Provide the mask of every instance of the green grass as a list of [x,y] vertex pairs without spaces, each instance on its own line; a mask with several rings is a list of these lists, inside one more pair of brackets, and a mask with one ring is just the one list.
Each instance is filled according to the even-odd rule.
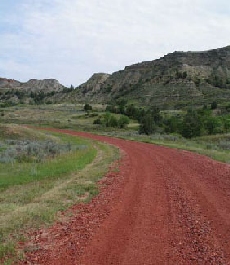
[[[39,181],[48,178],[58,178],[65,174],[82,169],[84,166],[92,161],[96,154],[96,150],[88,144],[88,148],[84,150],[79,150],[76,152],[72,152],[68,154],[61,155],[56,158],[47,160],[43,163],[14,163],[6,164],[0,163],[0,189],[1,191],[7,188],[12,185],[21,185],[26,184],[32,181]],[[69,141],[73,144],[82,144],[86,145],[88,142],[85,140],[78,141],[80,140],[75,137],[63,137],[62,135],[61,140],[65,142],[69,142]]]
[[[82,111],[84,105],[59,104],[60,105],[22,106],[4,108],[5,115],[1,118],[6,121],[10,121],[12,119],[19,123],[25,122],[43,126],[45,126],[74,129],[82,131],[90,131],[95,133],[104,134],[104,133],[113,136],[132,140],[141,141],[168,146],[174,148],[178,148],[196,152],[207,155],[217,160],[229,163],[230,159],[229,154],[229,150],[224,150],[225,143],[223,141],[229,141],[229,138],[226,138],[226,135],[221,135],[202,137],[191,140],[184,139],[181,137],[174,137],[170,135],[161,135],[157,134],[152,136],[137,135],[138,128],[138,124],[131,120],[127,130],[110,128],[103,128],[93,124],[94,117],[87,116],[85,112]],[[170,116],[185,112],[182,110],[166,110],[162,112],[164,116]],[[96,112],[99,116],[103,115],[103,109],[102,105],[97,108],[93,104],[93,109],[97,110]],[[1,139],[1,132],[0,137]]]
[[[113,161],[118,158],[118,150],[113,147],[99,143],[74,137],[56,134],[52,134],[32,129],[24,128],[15,124],[11,124],[5,125],[0,123],[0,142],[6,138],[20,140],[26,139],[44,141],[48,139],[57,143],[70,142],[77,145],[87,145],[86,149],[76,151],[58,156],[53,159],[49,159],[41,163],[26,163],[0,164],[0,263],[2,258],[6,256],[5,264],[11,264],[18,253],[16,246],[17,242],[25,240],[24,235],[25,230],[39,227],[51,224],[56,220],[58,211],[64,210],[74,204],[82,201],[87,202],[99,192],[96,183],[105,173],[108,169],[108,165]],[[192,140],[188,140],[176,135],[165,135],[157,134],[149,136],[141,135],[137,133],[138,124],[132,121],[127,129],[118,130],[113,128],[101,128],[92,124],[95,117],[88,116],[82,111],[82,106],[68,105],[24,106],[4,108],[4,117],[1,117],[1,121],[7,123],[14,122],[20,124],[25,123],[35,125],[74,129],[92,131],[99,134],[104,134],[116,137],[155,144],[192,151],[203,154],[220,161],[230,163],[230,151],[222,149],[224,143],[229,141],[229,135],[220,135],[201,137]],[[164,115],[172,115],[178,111],[166,111]],[[102,115],[101,110],[99,110],[97,115]],[[1,147],[2,153],[6,147]]]
[[[89,140],[84,140],[80,138],[66,135],[52,134],[28,129],[30,132],[26,132],[27,138],[30,133],[34,136],[37,132],[39,136],[58,139],[61,142],[68,142],[68,143],[87,146],[87,148],[82,149],[59,156],[53,159],[50,159],[43,163],[34,164],[28,163],[0,164],[0,183],[1,187],[0,200],[0,262],[4,259],[6,264],[10,264],[11,260],[17,259],[19,255],[23,255],[16,249],[17,242],[24,240],[25,231],[29,229],[35,229],[42,226],[52,224],[58,217],[57,213],[67,208],[76,203],[89,200],[99,192],[96,183],[107,171],[110,164],[119,157],[119,153],[117,149],[111,146]],[[17,125],[17,130],[22,138],[23,131],[28,130]]]

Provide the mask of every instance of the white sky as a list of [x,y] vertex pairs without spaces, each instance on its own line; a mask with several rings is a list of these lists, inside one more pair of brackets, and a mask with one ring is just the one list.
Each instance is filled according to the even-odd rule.
[[230,44],[230,4],[229,0],[145,0],[11,0],[0,0],[0,77],[12,78],[24,82],[32,78],[42,79],[47,78],[56,78],[63,84],[68,86],[72,84],[76,86],[86,81],[93,73],[100,72],[111,73],[122,69],[127,65],[148,60],[153,60],[173,51],[197,51],[223,47]]

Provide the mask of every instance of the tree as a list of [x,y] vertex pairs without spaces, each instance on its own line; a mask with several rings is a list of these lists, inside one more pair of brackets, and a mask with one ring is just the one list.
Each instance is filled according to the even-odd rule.
[[160,124],[161,120],[162,122],[162,117],[160,113],[160,109],[157,107],[152,106],[147,112],[148,113],[151,115],[154,120],[155,124]]
[[216,101],[213,101],[211,104],[211,108],[212,110],[217,109],[217,105],[218,106]]
[[91,111],[92,110],[92,106],[87,103],[84,105],[84,110],[87,111]]
[[182,74],[182,78],[185,79],[187,78],[187,72],[185,70]]
[[115,116],[108,112],[106,113],[105,113],[103,117],[102,124],[107,127],[118,127],[118,121]]
[[164,120],[165,128],[166,133],[173,133],[180,132],[181,130],[181,119],[182,118],[173,116]]
[[112,115],[110,114],[112,113],[106,112],[103,116],[102,124],[107,127],[110,127],[110,120]]
[[140,134],[145,133],[147,135],[151,134],[153,133],[155,129],[155,125],[154,120],[151,114],[149,113],[147,113],[143,118],[140,125],[139,130],[139,132]]
[[207,131],[208,134],[210,135],[215,134],[221,131],[222,130],[221,126],[222,128],[222,124],[219,122],[218,118],[214,117],[210,116],[212,117],[208,117],[205,122],[205,127]]
[[98,118],[94,120],[93,124],[96,124],[101,125],[102,124],[102,120],[99,118]]
[[120,128],[125,128],[129,123],[129,118],[127,116],[123,115],[121,115],[118,121],[118,124]]
[[127,100],[123,99],[119,99],[117,102],[118,107],[120,115],[121,114],[125,114],[125,105],[127,104]]
[[228,132],[229,132],[230,128],[230,118],[228,117],[226,118],[224,118],[223,121],[223,128],[225,133]]
[[137,111],[138,111],[133,104],[129,105],[128,105],[125,110],[125,114],[131,118],[134,118],[134,120],[137,116]]
[[196,137],[201,135],[202,128],[203,126],[201,118],[197,112],[198,111],[193,110],[189,109],[182,122],[182,129],[181,133],[183,137],[188,138]]
[[118,121],[114,115],[111,115],[108,125],[108,127],[118,127]]

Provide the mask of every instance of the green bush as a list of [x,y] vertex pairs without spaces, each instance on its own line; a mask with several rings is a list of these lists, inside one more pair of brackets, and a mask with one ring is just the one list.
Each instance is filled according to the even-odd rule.
[[102,117],[102,118],[95,119],[93,123],[102,125],[106,127],[121,128],[125,128],[129,123],[129,119],[128,117],[124,115],[120,115],[119,119],[118,117],[117,119],[116,116],[111,114],[110,112],[106,112]]
[[84,110],[87,111],[91,111],[92,110],[92,106],[87,103],[84,105]]
[[127,116],[123,115],[121,115],[118,121],[118,124],[119,128],[125,128],[129,123],[129,118]]
[[145,133],[144,134],[148,135],[153,133],[155,129],[155,123],[153,118],[151,114],[149,113],[150,114],[146,114],[143,118],[140,125],[139,129],[139,133],[141,134]]
[[211,104],[211,108],[212,110],[217,109],[217,102],[215,101],[214,100]]

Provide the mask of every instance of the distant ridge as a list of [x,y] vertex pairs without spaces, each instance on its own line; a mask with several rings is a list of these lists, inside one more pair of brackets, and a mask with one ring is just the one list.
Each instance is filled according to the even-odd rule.
[[[25,83],[10,79],[0,78],[0,102],[4,102],[13,98],[16,103],[20,97],[22,102],[32,102],[30,96],[41,92],[43,97],[39,102],[62,103],[99,103],[112,104],[117,101],[124,100],[132,104],[136,104],[141,106],[152,105],[167,109],[179,108],[192,105],[203,105],[211,103],[214,100],[220,102],[230,102],[230,46],[225,46],[227,47],[198,52],[188,51],[189,52],[177,51],[173,52],[153,61],[146,61],[127,66],[122,70],[117,71],[111,74],[101,73],[96,73],[91,76],[88,81],[82,84],[75,89],[70,89],[66,88],[55,79],[46,79],[42,80],[32,79]],[[19,92],[23,94],[19,96]]]
[[31,79],[25,83],[12,79],[0,78],[0,101],[1,105],[5,105],[23,103],[29,104],[45,102],[45,98],[60,92],[64,90],[64,86],[59,83],[56,79],[43,79],[45,80]]

